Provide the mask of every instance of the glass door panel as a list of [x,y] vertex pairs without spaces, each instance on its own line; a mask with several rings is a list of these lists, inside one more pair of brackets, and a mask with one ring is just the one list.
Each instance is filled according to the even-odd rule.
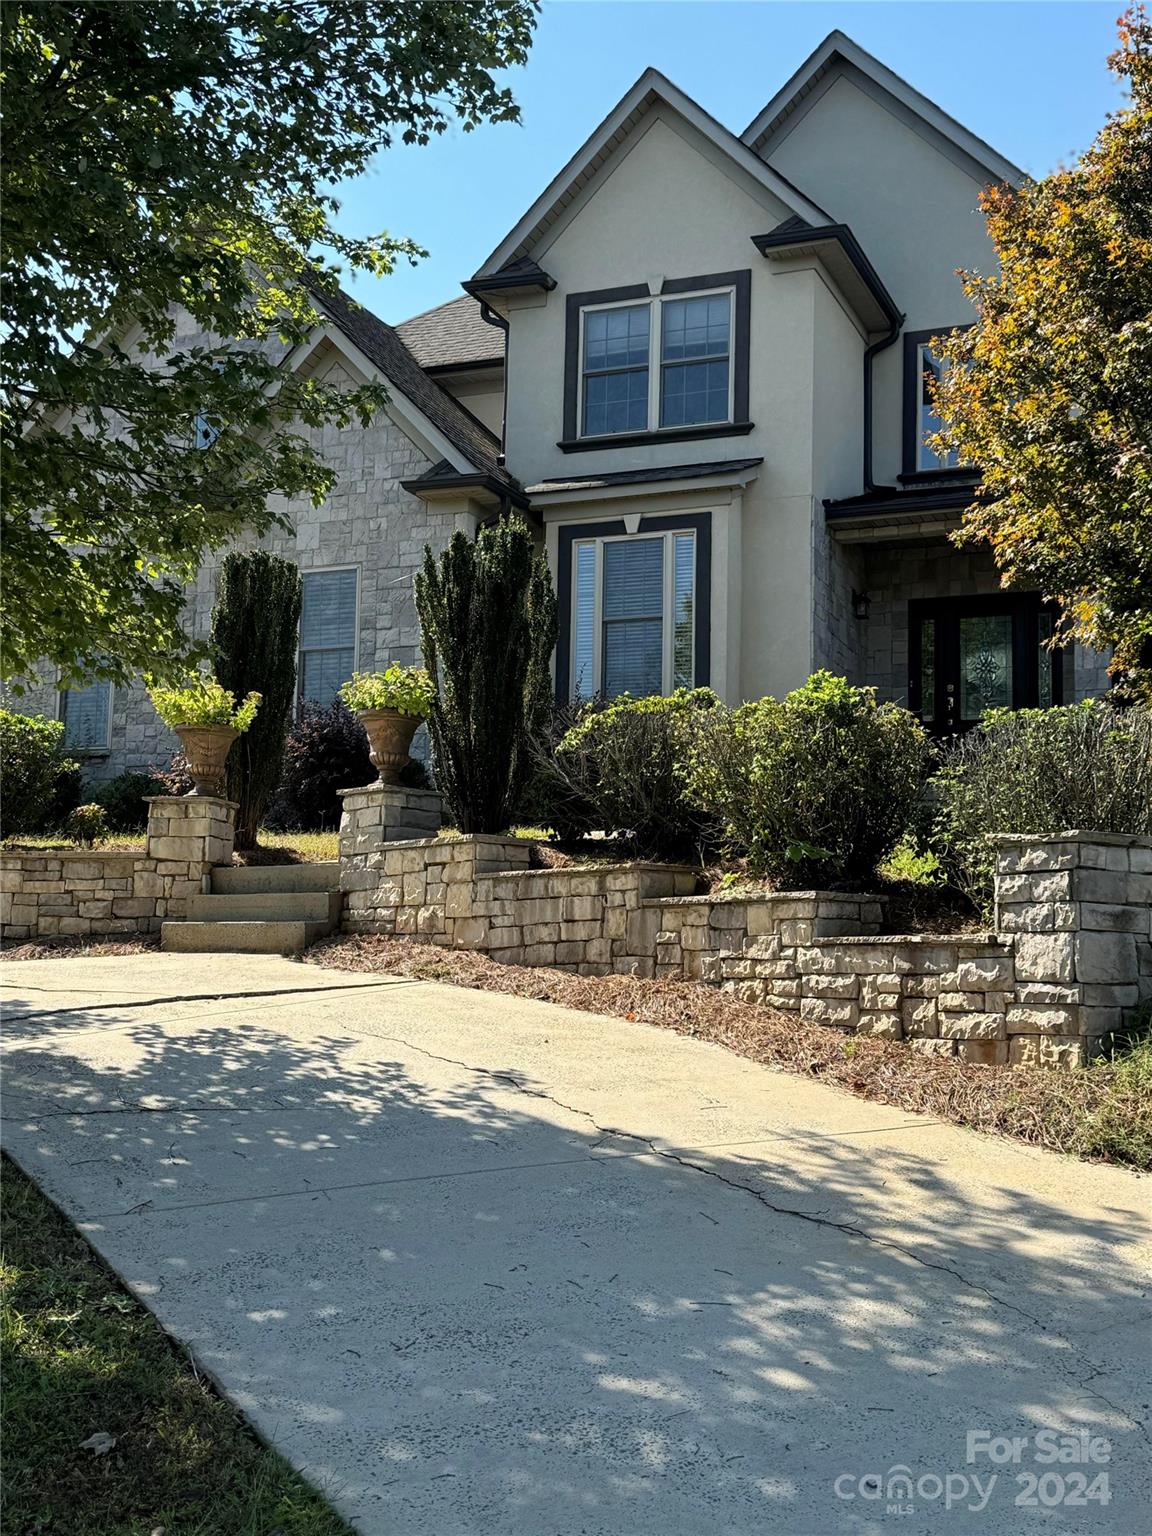
[[962,616],[959,620],[959,672],[960,718],[965,723],[978,721],[987,708],[1013,708],[1013,616],[1009,614],[982,616]]

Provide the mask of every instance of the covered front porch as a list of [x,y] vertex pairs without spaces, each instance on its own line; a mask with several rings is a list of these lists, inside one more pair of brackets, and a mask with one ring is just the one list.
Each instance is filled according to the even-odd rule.
[[837,664],[855,682],[877,687],[880,696],[909,706],[935,732],[969,728],[986,709],[1047,707],[1101,694],[1108,689],[1107,657],[1076,646],[1050,650],[1056,609],[1035,592],[1003,591],[990,551],[983,547],[959,548],[948,538],[959,517],[920,510],[884,517],[828,517],[828,605],[833,619],[825,664]]

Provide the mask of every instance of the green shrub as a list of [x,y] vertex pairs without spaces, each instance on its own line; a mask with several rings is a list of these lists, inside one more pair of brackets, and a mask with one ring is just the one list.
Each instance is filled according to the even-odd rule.
[[67,801],[78,792],[79,764],[65,755],[63,746],[64,724],[41,716],[28,716],[0,709],[0,792],[2,796],[3,834],[7,836],[40,831],[68,809]]
[[715,841],[716,819],[689,797],[685,779],[691,739],[701,715],[719,708],[719,699],[710,689],[677,689],[672,695],[633,699],[626,696],[606,704],[587,706],[556,745],[550,777],[551,795],[572,821],[581,818],[599,830],[626,835],[641,856],[672,857],[693,853]]
[[819,672],[781,702],[770,697],[703,716],[690,754],[689,785],[696,802],[713,810],[721,820],[729,851],[747,857],[751,869],[787,886],[828,885],[867,880],[911,824],[931,753],[927,736],[914,716],[898,705],[877,702],[874,689],[854,687],[826,672]]
[[115,832],[137,832],[146,829],[148,810],[144,797],[165,795],[170,792],[165,784],[152,773],[124,772],[100,787],[96,796],[97,803],[103,807],[109,828]]
[[353,712],[363,712],[388,710],[423,719],[427,717],[435,696],[435,687],[425,668],[392,663],[385,671],[355,673],[338,691],[341,701]]
[[235,695],[211,677],[199,676],[182,686],[174,687],[155,685],[149,687],[148,692],[159,717],[169,727],[226,725],[243,733],[251,725],[261,701],[259,692],[250,692],[241,704],[237,705]]
[[94,802],[77,806],[69,815],[64,824],[64,830],[71,839],[84,846],[93,847],[98,843],[106,840],[109,834],[109,828],[107,816],[103,806]]
[[1152,835],[1152,711],[1146,708],[1118,710],[1102,700],[1044,710],[991,711],[980,725],[947,748],[931,786],[939,805],[932,843],[951,880],[983,907],[991,901],[994,857],[988,834],[1048,834],[1069,829]]

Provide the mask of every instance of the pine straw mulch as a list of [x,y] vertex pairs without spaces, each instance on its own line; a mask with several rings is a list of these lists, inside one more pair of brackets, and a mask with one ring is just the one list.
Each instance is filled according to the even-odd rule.
[[841,1034],[694,982],[643,980],[621,976],[585,977],[553,969],[502,965],[479,953],[447,950],[409,940],[373,935],[347,935],[321,941],[305,952],[304,961],[329,968],[400,975],[546,1001],[566,1007],[651,1024],[715,1043],[757,1062],[843,1088],[858,1096],[1086,1159],[1109,1161],[1144,1170],[1152,1169],[1152,1046],[1075,1071],[981,1066],[921,1053],[904,1044]]
[[158,951],[160,942],[159,935],[145,935],[122,939],[107,938],[63,937],[48,939],[0,942],[0,956],[5,962],[13,961],[134,955]]

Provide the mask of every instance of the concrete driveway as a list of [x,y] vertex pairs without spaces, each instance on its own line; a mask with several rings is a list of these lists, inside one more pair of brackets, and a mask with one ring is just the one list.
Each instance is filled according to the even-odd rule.
[[[151,956],[19,963],[7,967],[5,1144],[257,1425],[363,1530],[385,1536],[833,1536],[839,1532],[1143,1533],[1149,1505],[1148,1179],[1041,1154],[858,1100],[651,1027],[440,985],[330,972],[267,956]],[[1034,1442],[1044,1429],[1081,1438]]]

